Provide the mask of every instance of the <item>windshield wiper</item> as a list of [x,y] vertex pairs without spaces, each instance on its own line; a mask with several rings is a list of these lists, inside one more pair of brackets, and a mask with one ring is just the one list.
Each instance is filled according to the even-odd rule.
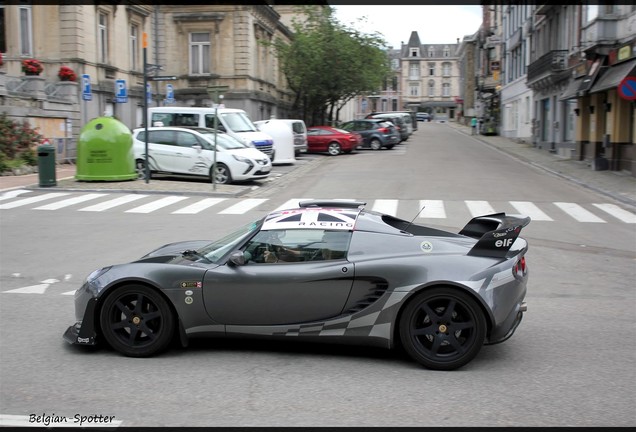
[[187,257],[185,258],[191,257],[195,257],[204,260],[209,263],[211,263],[211,262],[205,255],[201,254],[195,250],[194,250],[189,249],[182,252],[182,257]]

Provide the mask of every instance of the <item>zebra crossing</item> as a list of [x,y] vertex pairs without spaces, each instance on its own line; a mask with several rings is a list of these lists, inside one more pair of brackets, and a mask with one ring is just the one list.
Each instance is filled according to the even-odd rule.
[[[27,190],[18,190],[0,195],[0,210],[10,210],[20,208],[26,208],[39,211],[55,211],[65,209],[83,212],[111,212],[118,211],[130,214],[167,213],[177,215],[192,215],[210,212],[222,215],[241,215],[255,210],[264,212],[298,207],[298,201],[317,198],[294,198],[281,203],[271,198],[225,198],[221,197],[209,198],[176,195],[126,194],[117,193],[57,192],[38,193]],[[583,204],[567,202],[549,202],[535,203],[527,201],[506,201],[490,202],[482,200],[453,200],[423,199],[417,200],[381,199],[365,200],[351,198],[340,201],[366,201],[369,209],[410,220],[414,218],[437,220],[449,219],[450,214],[463,219],[502,211],[527,215],[534,221],[554,222],[558,220],[601,224],[612,222],[632,224],[636,223],[636,214],[610,203],[599,203]]]

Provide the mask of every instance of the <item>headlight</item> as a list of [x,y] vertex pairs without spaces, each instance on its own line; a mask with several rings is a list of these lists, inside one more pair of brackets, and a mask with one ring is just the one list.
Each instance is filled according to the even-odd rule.
[[236,155],[232,155],[234,159],[238,160],[237,161],[250,164],[250,160],[247,158],[242,156]]
[[89,274],[86,280],[87,283],[92,283],[105,273],[113,267],[109,266],[96,270]]

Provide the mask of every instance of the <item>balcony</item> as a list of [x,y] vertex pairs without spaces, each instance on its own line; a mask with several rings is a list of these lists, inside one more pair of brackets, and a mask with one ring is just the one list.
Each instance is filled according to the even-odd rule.
[[528,66],[527,79],[527,85],[534,90],[541,89],[559,82],[569,77],[567,60],[568,50],[554,50],[547,53]]

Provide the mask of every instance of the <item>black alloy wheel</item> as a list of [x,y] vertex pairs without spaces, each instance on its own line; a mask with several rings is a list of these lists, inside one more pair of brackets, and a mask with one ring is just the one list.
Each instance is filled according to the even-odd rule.
[[456,289],[439,287],[427,290],[418,295],[408,303],[401,317],[399,325],[400,339],[405,350],[413,359],[429,369],[438,370],[452,370],[462,367],[476,357],[484,343],[486,335],[486,322],[483,312],[477,303],[470,295]]
[[166,300],[155,290],[146,286],[137,284],[119,287],[107,296],[101,309],[100,318],[100,327],[103,336],[111,347],[122,354],[132,357],[148,357],[159,353],[167,348],[173,338],[175,323],[173,314]]

